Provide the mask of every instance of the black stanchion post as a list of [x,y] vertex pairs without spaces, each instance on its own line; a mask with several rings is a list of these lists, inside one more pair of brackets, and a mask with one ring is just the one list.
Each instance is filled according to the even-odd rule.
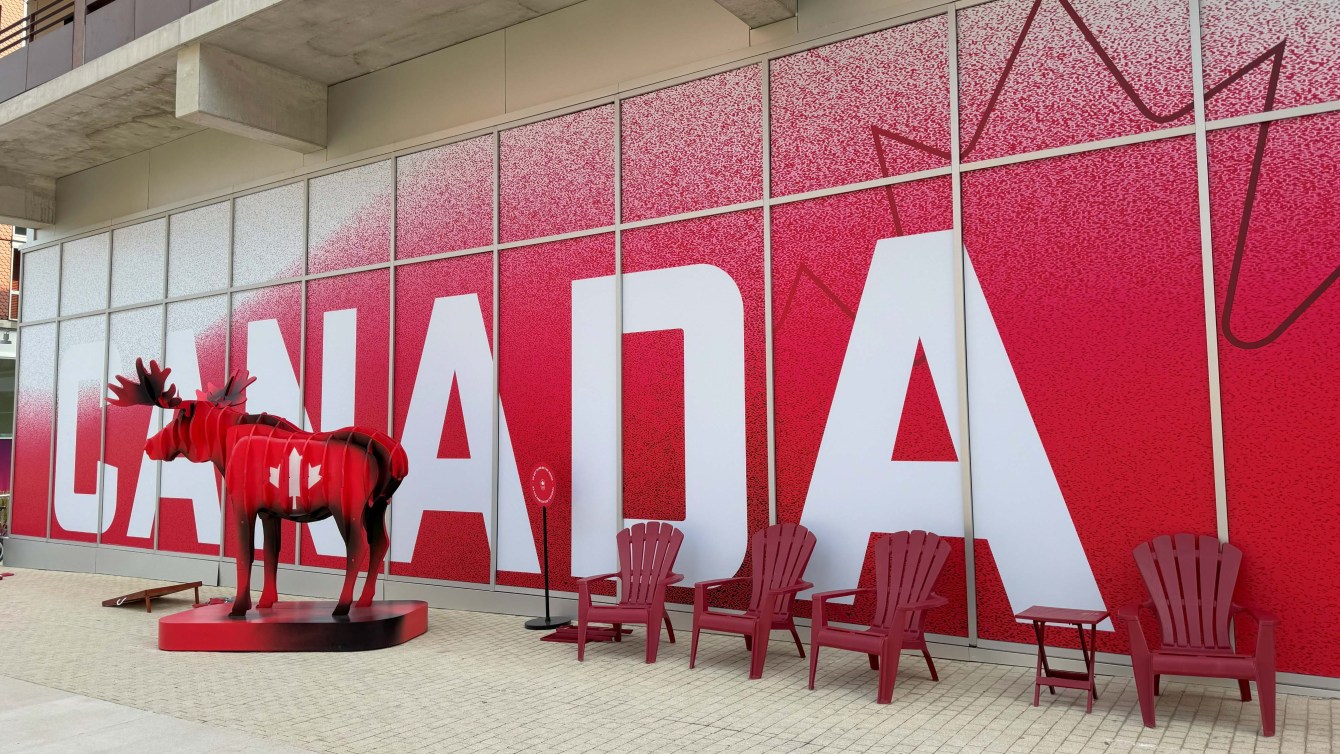
[[550,589],[548,544],[547,523],[547,507],[542,509],[542,533],[543,567],[544,569],[543,578],[545,597],[545,619],[548,623],[551,617],[550,606]]
[[571,624],[571,619],[566,617],[552,617],[550,607],[550,589],[547,516],[548,505],[542,502],[542,547],[543,561],[542,565],[543,575],[545,613],[543,617],[533,618],[525,622],[525,628],[533,630],[551,630]]

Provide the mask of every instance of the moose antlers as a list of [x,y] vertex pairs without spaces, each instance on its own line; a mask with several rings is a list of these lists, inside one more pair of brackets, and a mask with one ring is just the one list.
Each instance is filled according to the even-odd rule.
[[205,401],[221,407],[240,407],[245,405],[246,399],[245,390],[257,380],[245,369],[240,369],[232,374],[224,383],[222,387],[216,387],[213,383],[209,383],[206,390],[197,390],[197,400]]
[[142,359],[136,359],[136,371],[139,379],[138,383],[120,375],[115,376],[118,383],[107,386],[116,397],[107,399],[109,404],[122,407],[142,405],[166,408],[174,408],[180,404],[181,398],[176,395],[176,386],[167,384],[167,379],[171,372],[171,368],[161,368],[156,361],[151,361],[147,370]]
[[[137,382],[120,375],[115,376],[118,384],[107,385],[115,397],[108,398],[109,404],[121,407],[138,406],[154,406],[169,409],[175,408],[183,401],[177,394],[176,386],[167,382],[172,369],[160,367],[155,360],[146,368],[142,359],[136,359]],[[246,403],[245,390],[256,380],[243,368],[234,373],[219,388],[210,383],[205,390],[197,390],[197,399],[222,407],[240,407]]]

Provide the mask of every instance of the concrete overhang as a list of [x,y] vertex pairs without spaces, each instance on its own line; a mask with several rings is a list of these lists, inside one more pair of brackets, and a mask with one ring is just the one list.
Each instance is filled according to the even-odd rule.
[[0,163],[0,223],[30,227],[46,227],[55,221],[55,182],[53,178],[17,173],[6,168]]
[[60,177],[155,147],[201,130],[203,126],[177,118],[176,89],[178,50],[201,42],[327,86],[396,64],[492,32],[579,2],[573,0],[219,0],[0,104],[0,161],[13,173],[36,179]]
[[752,29],[758,28],[790,18],[796,15],[797,7],[797,0],[716,0],[717,4],[728,10]]

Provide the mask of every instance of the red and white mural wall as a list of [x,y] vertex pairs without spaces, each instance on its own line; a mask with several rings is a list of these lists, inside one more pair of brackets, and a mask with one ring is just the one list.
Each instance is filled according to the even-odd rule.
[[[242,366],[258,377],[248,405],[324,430],[355,423],[390,430],[405,444],[412,471],[392,505],[389,578],[507,589],[539,586],[540,513],[525,491],[533,467],[548,464],[561,485],[549,522],[554,584],[571,591],[574,577],[613,569],[613,533],[635,520],[671,520],[687,532],[679,568],[693,581],[745,572],[748,535],[776,520],[804,523],[820,540],[808,576],[823,590],[868,583],[872,539],[880,533],[922,527],[949,537],[954,553],[938,587],[952,602],[930,618],[938,634],[1028,642],[1012,613],[1033,603],[1114,609],[1143,597],[1130,549],[1163,532],[1227,533],[1247,554],[1242,597],[1280,615],[1280,669],[1339,678],[1340,615],[1325,596],[1340,590],[1335,532],[1340,529],[1340,395],[1332,387],[1340,328],[1340,187],[1340,14],[1326,1],[1200,0],[1208,217],[1201,218],[1190,5],[1186,0],[997,0],[546,119],[292,183],[28,253],[25,269],[13,528],[15,535],[226,559],[240,546],[220,523],[220,481],[209,467],[147,461],[138,449],[164,418],[148,408],[102,408],[99,385],[140,357],[163,357],[188,395]],[[333,530],[288,524],[281,560],[299,569],[339,567],[343,551]],[[1215,496],[1216,415],[1226,459],[1226,518]],[[1100,649],[1123,652],[1126,639],[1103,625]],[[843,608],[858,621],[869,605]]]

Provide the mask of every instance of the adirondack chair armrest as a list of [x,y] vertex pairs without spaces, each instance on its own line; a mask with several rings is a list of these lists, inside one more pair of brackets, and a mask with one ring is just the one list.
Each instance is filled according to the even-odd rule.
[[[908,603],[896,606],[894,625],[904,625],[905,617],[910,613],[917,620],[913,623],[909,622],[910,626],[919,629],[924,621],[924,612],[948,604],[948,598],[932,593],[927,599],[916,602]],[[891,632],[889,636],[895,636],[898,632]]]
[[923,610],[937,608],[948,604],[949,600],[946,597],[932,593],[927,599],[917,603],[912,603],[905,606],[909,609]]
[[770,588],[765,590],[765,593],[773,595],[790,594],[794,594],[804,590],[813,588],[813,584],[804,580],[790,586],[782,588]]
[[697,582],[694,586],[696,590],[705,591],[731,583],[746,582],[750,582],[753,578],[746,575],[742,577],[735,577],[704,581]]
[[1246,613],[1252,616],[1261,627],[1271,626],[1272,627],[1278,624],[1279,620],[1274,614],[1268,611],[1250,606],[1235,603],[1231,606],[1234,613]]
[[1152,600],[1141,603],[1133,603],[1119,608],[1117,612],[1118,619],[1126,624],[1131,648],[1131,654],[1133,658],[1149,655],[1149,646],[1143,630],[1140,618],[1140,609],[1153,609]]
[[684,575],[671,572],[668,576],[657,583],[658,588],[654,593],[652,600],[652,616],[658,615],[662,612],[665,601],[666,593],[666,589],[670,586],[684,580]]
[[1143,609],[1153,609],[1153,601],[1146,601],[1141,603],[1132,603],[1118,609],[1117,614],[1118,619],[1127,622],[1133,622],[1138,625],[1140,621],[1139,612]]
[[812,599],[815,603],[822,602],[841,597],[852,596],[863,593],[871,593],[875,592],[875,588],[859,588],[855,589],[831,591],[812,595]]
[[775,613],[774,598],[785,595],[793,597],[801,591],[813,588],[813,583],[801,580],[791,586],[765,589],[763,595],[764,608],[761,614],[766,623],[770,623]]
[[728,584],[735,583],[748,582],[752,581],[751,577],[746,576],[744,577],[735,577],[696,582],[694,586],[695,592],[695,612],[701,613],[707,611],[707,598],[709,590]]
[[853,596],[864,593],[872,593],[877,591],[873,588],[858,588],[854,589],[833,591],[815,594],[811,597],[813,609],[813,624],[822,627],[827,625],[826,610],[827,602],[832,599],[848,596]]
[[618,577],[620,573],[610,573],[578,578],[576,580],[578,584],[579,603],[589,603],[591,598],[590,591],[591,584],[601,581],[612,579]]
[[1257,623],[1258,627],[1254,654],[1258,657],[1273,657],[1275,652],[1275,628],[1278,624],[1278,618],[1268,611],[1244,605],[1233,603],[1230,609],[1233,614],[1245,613],[1250,614]]

